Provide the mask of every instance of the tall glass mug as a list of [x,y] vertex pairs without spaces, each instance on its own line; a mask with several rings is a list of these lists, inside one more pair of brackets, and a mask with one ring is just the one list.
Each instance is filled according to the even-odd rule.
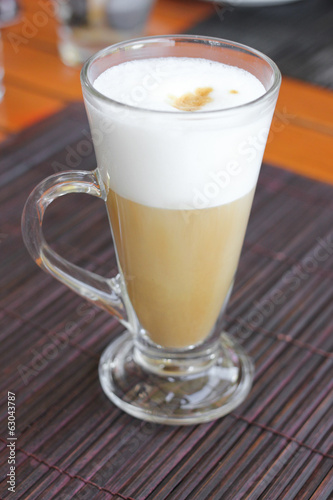
[[[116,317],[127,330],[106,348],[100,360],[99,374],[104,393],[121,409],[138,418],[168,424],[193,424],[215,419],[229,412],[242,402],[250,390],[253,373],[251,361],[236,342],[218,327],[232,289],[258,175],[281,80],[280,72],[271,60],[257,51],[236,43],[212,38],[188,36],[160,36],[133,40],[109,47],[93,56],[83,67],[81,77],[84,99],[92,133],[98,166],[94,172],[74,171],[53,175],[37,186],[28,199],[23,216],[23,235],[27,248],[38,265],[88,300]],[[108,68],[127,61],[167,56],[209,59],[244,69],[253,74],[265,87],[264,95],[252,101],[232,108],[214,111],[179,112],[148,110],[140,107],[141,100],[150,90],[163,84],[163,71],[149,72],[132,91],[133,104],[128,105],[117,102],[98,92],[93,85],[96,78]],[[119,274],[110,280],[73,265],[54,252],[46,243],[42,231],[42,220],[47,206],[59,196],[80,192],[102,198],[105,202],[116,252]]]

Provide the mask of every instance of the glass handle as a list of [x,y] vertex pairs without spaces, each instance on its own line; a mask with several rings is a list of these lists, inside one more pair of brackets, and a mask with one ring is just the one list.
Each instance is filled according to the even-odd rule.
[[119,275],[111,279],[107,279],[99,275],[76,266],[60,256],[46,243],[42,229],[43,218],[46,208],[56,199],[64,195],[72,193],[86,193],[103,199],[102,192],[97,177],[96,171],[76,171],[52,175],[40,183],[31,193],[26,203],[22,217],[22,231],[23,239],[28,250],[35,261],[40,267],[74,291],[89,301],[117,317],[118,320],[128,328],[127,315],[121,292],[121,280]]

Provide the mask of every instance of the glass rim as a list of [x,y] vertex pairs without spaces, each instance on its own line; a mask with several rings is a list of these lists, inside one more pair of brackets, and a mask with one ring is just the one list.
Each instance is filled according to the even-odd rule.
[[[84,64],[81,70],[80,75],[82,89],[86,90],[96,98],[105,102],[129,111],[148,113],[156,115],[162,115],[197,118],[201,117],[214,116],[230,112],[234,112],[255,106],[270,99],[279,89],[282,78],[280,70],[273,60],[258,50],[241,43],[216,37],[203,36],[199,35],[174,35],[158,35],[146,37],[141,37],[120,42],[109,46],[99,51],[90,57]],[[134,46],[141,43],[152,42],[167,39],[172,39],[174,40],[201,43],[217,46],[229,46],[244,52],[249,52],[253,55],[265,61],[271,68],[273,72],[273,83],[261,96],[255,99],[239,105],[222,109],[208,110],[199,110],[191,113],[187,111],[157,110],[124,103],[113,99],[96,90],[88,76],[88,71],[95,60],[129,46]]]

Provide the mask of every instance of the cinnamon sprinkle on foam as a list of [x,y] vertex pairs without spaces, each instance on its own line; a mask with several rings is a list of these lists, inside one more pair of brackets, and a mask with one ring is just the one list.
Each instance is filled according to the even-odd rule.
[[202,108],[206,103],[212,102],[212,98],[209,95],[213,89],[212,87],[201,87],[196,89],[194,93],[190,92],[184,94],[179,97],[177,97],[170,95],[171,103],[173,107],[182,111],[196,111]]

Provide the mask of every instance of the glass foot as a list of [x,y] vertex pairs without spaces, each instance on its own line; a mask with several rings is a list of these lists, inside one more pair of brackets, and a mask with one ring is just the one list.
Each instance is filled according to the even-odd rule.
[[224,332],[220,335],[213,361],[201,370],[187,370],[179,375],[175,369],[175,365],[166,360],[161,370],[147,368],[147,363],[141,362],[142,358],[137,352],[132,335],[127,331],[105,349],[101,357],[99,367],[99,376],[102,387],[108,398],[121,409],[134,417],[161,424],[180,425],[190,425],[214,420],[230,412],[244,401],[250,390],[252,383],[254,368],[252,362],[239,345]]

